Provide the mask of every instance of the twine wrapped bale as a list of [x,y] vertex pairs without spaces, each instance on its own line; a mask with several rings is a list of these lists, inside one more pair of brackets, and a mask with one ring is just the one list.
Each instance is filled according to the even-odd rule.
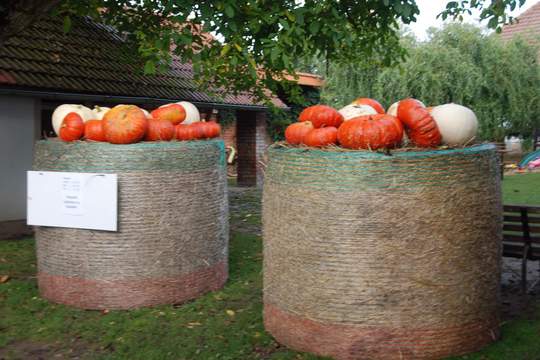
[[114,145],[106,143],[86,142],[67,143],[53,140],[36,142],[33,169],[44,171],[116,173],[118,177],[118,232],[48,227],[36,227],[39,290],[42,296],[52,301],[86,309],[124,309],[178,303],[198,297],[205,292],[222,288],[228,276],[228,208],[224,145],[221,140],[182,142],[147,142],[128,145]]
[[270,147],[263,197],[264,277],[264,319],[266,329],[280,342],[294,349],[344,359],[433,359],[472,352],[497,339],[499,335],[498,315],[502,226],[499,166],[495,146],[487,144],[461,149],[419,152],[397,152],[391,155],[363,151],[338,152],[278,147]]

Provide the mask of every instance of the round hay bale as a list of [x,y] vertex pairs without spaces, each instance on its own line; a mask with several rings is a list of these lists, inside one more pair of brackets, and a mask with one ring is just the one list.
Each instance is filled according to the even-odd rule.
[[499,320],[498,316],[502,225],[499,167],[495,147],[488,144],[461,149],[419,152],[396,152],[391,155],[361,151],[337,152],[278,147],[270,147],[263,194],[264,281],[264,320],[266,329],[280,342],[294,349],[342,359],[433,359],[475,351],[499,337]]
[[34,169],[44,171],[115,173],[118,177],[118,232],[49,227],[36,227],[39,290],[42,296],[51,301],[87,309],[124,309],[178,303],[195,298],[208,291],[220,289],[228,277],[228,208],[224,145],[221,140],[182,142],[145,142],[128,145],[117,145],[93,142],[65,142],[50,140],[36,142],[34,158]]

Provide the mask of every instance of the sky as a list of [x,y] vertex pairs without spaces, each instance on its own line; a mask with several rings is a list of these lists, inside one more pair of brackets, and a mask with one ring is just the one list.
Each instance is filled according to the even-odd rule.
[[[430,27],[439,27],[443,24],[442,20],[436,18],[439,13],[444,10],[444,9],[449,0],[415,0],[420,10],[420,14],[417,18],[417,22],[410,25],[411,29],[419,39],[424,40],[426,39],[426,30]],[[515,17],[532,6],[540,0],[527,0],[525,4],[520,8],[517,7],[513,12],[509,13]],[[472,16],[466,16],[464,21],[478,24],[479,13]]]

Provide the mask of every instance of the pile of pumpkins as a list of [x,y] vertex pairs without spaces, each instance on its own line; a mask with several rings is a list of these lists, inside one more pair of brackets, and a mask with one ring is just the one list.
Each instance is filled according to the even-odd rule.
[[56,108],[52,116],[52,123],[54,130],[60,139],[67,142],[81,140],[104,142],[115,144],[129,144],[141,141],[159,141],[208,139],[220,136],[220,125],[213,121],[206,122],[200,120],[199,110],[192,104],[188,102],[178,102],[164,105],[150,112],[133,105],[118,105],[112,108],[102,107],[97,106],[92,110],[82,105],[64,104]]
[[476,116],[472,110],[464,106],[451,103],[428,108],[419,100],[410,98],[399,101],[391,105],[386,112],[378,101],[368,98],[359,98],[338,111],[330,106],[322,105],[314,105],[303,110],[299,116],[299,121],[288,126],[285,132],[286,141],[293,145],[306,145],[312,147],[324,147],[338,144],[342,147],[350,149],[361,149],[372,150],[396,148],[407,142],[416,147],[431,148],[441,145],[454,146],[463,146],[469,144],[476,138],[478,123]]

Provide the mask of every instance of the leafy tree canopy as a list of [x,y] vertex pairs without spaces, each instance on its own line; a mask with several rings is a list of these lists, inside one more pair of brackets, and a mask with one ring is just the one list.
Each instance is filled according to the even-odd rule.
[[[232,91],[249,91],[260,98],[266,98],[267,92],[263,89],[277,90],[277,81],[283,80],[284,73],[294,74],[298,58],[322,55],[327,60],[353,63],[374,55],[385,64],[401,59],[404,53],[399,45],[399,24],[414,22],[420,11],[414,0],[333,0],[253,0],[247,1],[225,0],[87,0],[3,0],[0,5],[0,40],[32,23],[41,14],[51,11],[64,17],[66,32],[70,27],[72,16],[88,16],[115,27],[126,34],[138,48],[139,53],[145,61],[145,72],[152,73],[171,60],[171,48],[183,61],[192,62],[197,79],[202,87],[226,88]],[[496,28],[508,19],[504,12],[523,4],[525,0],[472,0],[468,1],[450,1],[441,16],[458,18],[464,13],[476,8],[481,10],[482,17],[489,20],[489,27]],[[215,37],[209,40],[208,33]]]
[[[330,67],[327,78],[327,84],[322,94],[323,101],[338,107],[350,103],[355,97],[368,96],[376,98],[386,106],[406,97],[416,97],[428,105],[434,105],[452,102],[459,103],[472,108],[477,114],[480,124],[480,134],[483,139],[500,141],[505,135],[514,134],[530,136],[534,128],[540,128],[540,99],[538,91],[540,83],[540,69],[538,65],[537,48],[520,39],[504,43],[497,34],[487,35],[475,26],[463,24],[451,24],[442,29],[432,30],[429,41],[418,43],[404,35],[402,44],[409,53],[407,59],[396,66],[385,67],[379,63],[367,60],[353,65],[333,63]],[[319,68],[324,72],[325,64],[320,61]]]

